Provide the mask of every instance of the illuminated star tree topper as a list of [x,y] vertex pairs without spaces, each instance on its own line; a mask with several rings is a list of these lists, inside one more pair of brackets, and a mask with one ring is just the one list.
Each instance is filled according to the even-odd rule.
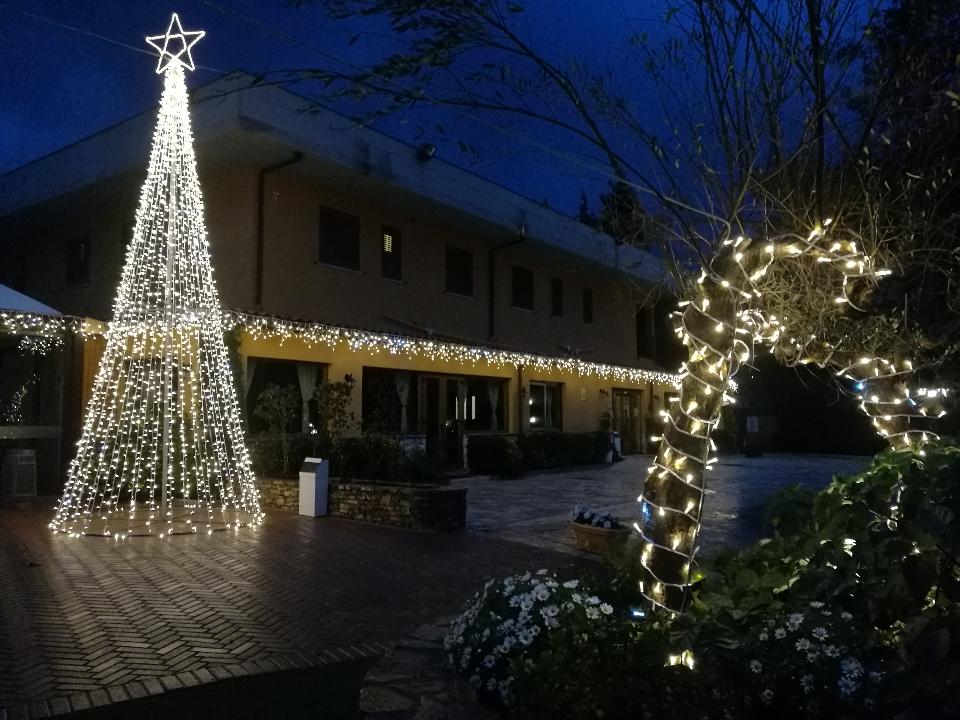
[[184,31],[175,13],[165,34],[146,39],[159,53],[158,71],[165,79],[146,180],[142,187],[135,224],[106,336],[106,345],[86,411],[82,433],[51,528],[75,536],[95,534],[120,539],[133,535],[166,536],[183,533],[207,533],[261,523],[263,515],[244,437],[234,379],[224,339],[223,315],[214,280],[193,146],[184,69],[194,69],[191,49],[205,34],[201,31]]

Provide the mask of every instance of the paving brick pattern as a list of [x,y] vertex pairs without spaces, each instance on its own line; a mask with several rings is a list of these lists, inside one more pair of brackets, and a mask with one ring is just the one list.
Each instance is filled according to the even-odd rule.
[[39,717],[67,699],[94,706],[289,664],[340,660],[403,635],[440,615],[452,613],[487,578],[526,568],[569,564],[570,557],[484,535],[465,533],[418,533],[377,527],[331,518],[313,520],[275,511],[260,530],[202,536],[176,536],[170,539],[132,538],[120,543],[104,539],[52,536],[45,526],[51,512],[44,506],[0,510],[0,708],[39,703],[33,714]]

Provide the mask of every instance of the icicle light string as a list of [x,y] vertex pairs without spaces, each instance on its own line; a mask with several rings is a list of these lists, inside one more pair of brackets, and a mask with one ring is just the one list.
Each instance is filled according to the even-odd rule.
[[354,352],[361,351],[469,365],[484,364],[495,367],[519,367],[532,368],[542,372],[559,372],[583,377],[590,376],[637,384],[653,383],[662,385],[677,386],[679,379],[678,375],[656,370],[643,369],[514,351],[346,328],[320,323],[291,321],[233,311],[230,315],[230,323],[240,327],[253,338],[279,339],[281,343],[290,340],[300,340],[309,346],[322,345],[332,348],[343,346]]
[[[164,537],[179,533],[199,533],[259,524],[263,517],[244,435],[224,339],[224,321],[212,272],[190,124],[184,69],[192,67],[190,49],[203,34],[183,31],[175,14],[166,35],[147,39],[161,53],[158,71],[164,74],[164,89],[150,159],[110,325],[105,332],[106,346],[94,383],[77,449],[51,529],[75,536],[94,534],[120,539],[139,534]],[[89,331],[69,318],[60,325],[84,333]],[[30,322],[21,317],[18,326],[29,327]],[[41,327],[52,332],[52,320]]]
[[[922,444],[937,436],[928,429],[911,427],[913,422],[942,417],[945,388],[908,388],[913,369],[910,359],[893,360],[861,354],[857,355],[813,338],[802,341],[789,335],[788,323],[762,312],[762,280],[776,260],[810,258],[839,272],[842,287],[835,304],[853,304],[850,295],[851,283],[858,279],[876,280],[890,271],[874,268],[870,259],[857,249],[855,241],[828,239],[829,220],[805,236],[789,235],[763,244],[744,237],[728,239],[698,281],[696,298],[680,302],[681,312],[674,313],[677,334],[689,352],[689,360],[680,367],[680,395],[664,412],[664,430],[655,460],[649,468],[640,497],[640,519],[634,526],[641,538],[640,560],[643,574],[638,590],[655,606],[672,613],[682,612],[689,588],[706,487],[705,474],[717,462],[716,449],[710,436],[718,423],[723,405],[732,401],[733,377],[741,365],[752,359],[756,345],[766,345],[787,365],[811,363],[832,369],[837,375],[854,381],[862,409],[880,433],[894,447],[915,449],[922,454]],[[890,517],[896,517],[895,498]]]

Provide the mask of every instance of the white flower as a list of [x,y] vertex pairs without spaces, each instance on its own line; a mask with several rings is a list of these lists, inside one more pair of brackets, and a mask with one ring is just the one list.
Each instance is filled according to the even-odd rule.
[[762,663],[758,660],[752,660],[750,663],[750,668],[753,673],[759,674],[762,670]]
[[544,575],[548,574],[549,570],[545,568],[543,568],[537,571],[537,575],[543,576]]
[[574,579],[563,582],[563,587],[569,589],[576,589],[579,584],[579,580]]
[[486,655],[482,661],[484,666],[489,669],[493,667],[496,662],[495,658],[491,655]]
[[761,700],[768,705],[772,702],[774,695],[773,691],[769,689],[765,689],[760,695]]
[[602,603],[599,607],[600,612],[604,614],[604,615],[608,615],[612,614],[613,610],[612,606],[606,603]]
[[518,633],[517,638],[522,645],[527,646],[531,644],[533,640],[533,636],[529,630],[523,629]]
[[523,597],[519,595],[512,595],[509,600],[508,603],[510,607],[517,607],[522,601]]
[[529,612],[533,608],[534,602],[529,596],[525,596],[521,601],[520,606],[522,611]]
[[546,627],[552,629],[559,627],[559,622],[554,618],[547,618],[543,621]]
[[839,649],[834,645],[827,645],[823,650],[824,654],[829,657],[837,657],[839,654]]
[[586,602],[591,605],[599,605],[601,601],[600,600],[597,596],[590,596],[586,598]]
[[814,651],[810,651],[812,652],[808,652],[806,657],[809,663],[810,662],[814,662],[819,657],[819,653],[818,653]]
[[863,674],[863,666],[856,658],[848,657],[841,662],[841,668],[844,673],[857,677]]
[[[812,607],[816,609],[822,608],[825,604],[822,602],[816,601],[812,601],[808,604]],[[810,676],[806,676],[804,677],[808,677]]]
[[805,651],[810,649],[811,645],[810,641],[805,638],[801,638],[796,641],[795,646],[798,651]]
[[849,696],[858,689],[858,682],[852,677],[844,674],[837,683],[838,688],[843,696]]
[[853,615],[846,611],[844,611],[840,613],[840,617],[844,620],[848,621],[852,619]]
[[535,596],[537,600],[544,601],[548,600],[550,597],[550,590],[544,586],[540,586],[535,592]]
[[594,607],[587,607],[586,610],[586,616],[590,619],[599,619],[600,615],[599,611]]
[[778,639],[782,639],[787,635],[786,631],[782,628],[777,628],[774,633],[775,638]]
[[549,605],[541,608],[540,613],[544,618],[555,618],[558,614],[559,610],[556,605]]
[[530,629],[531,634],[535,637],[536,636],[540,633],[540,627],[536,625],[532,625]]
[[827,638],[829,634],[827,630],[823,626],[819,626],[814,628],[811,634],[812,634],[814,638],[821,642]]
[[582,601],[582,596],[578,593],[573,593],[571,597],[572,601],[576,603],[581,603]]
[[761,642],[768,640],[768,635],[766,631],[763,631],[759,633],[758,638]]
[[804,615],[801,613],[793,613],[788,616],[786,624],[789,630],[793,631],[797,629],[802,623],[804,619]]

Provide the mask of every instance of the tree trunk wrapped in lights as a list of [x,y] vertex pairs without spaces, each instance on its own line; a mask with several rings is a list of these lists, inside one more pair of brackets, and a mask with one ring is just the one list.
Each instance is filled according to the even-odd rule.
[[73,535],[94,534],[119,539],[138,534],[162,537],[175,533],[196,533],[259,524],[263,516],[243,433],[237,397],[225,344],[223,317],[213,277],[191,133],[184,68],[194,69],[189,50],[204,33],[184,32],[175,14],[166,35],[147,39],[161,53],[157,73],[164,73],[164,87],[149,165],[106,340],[77,449],[51,529]]
[[853,288],[888,274],[885,270],[875,269],[853,240],[830,240],[825,229],[817,226],[807,237],[788,236],[763,244],[742,237],[727,241],[698,281],[696,298],[681,303],[684,308],[676,329],[689,353],[689,360],[682,367],[679,397],[665,413],[664,430],[655,461],[650,467],[640,498],[641,519],[635,526],[641,537],[642,578],[639,590],[655,606],[671,612],[682,612],[691,578],[708,471],[716,460],[711,434],[718,423],[729,385],[741,364],[751,361],[755,344],[766,344],[782,362],[793,364],[815,363],[853,381],[863,409],[879,432],[894,448],[917,449],[935,435],[925,427],[913,424],[943,415],[941,402],[945,389],[909,388],[914,368],[909,359],[887,359],[843,349],[812,336],[802,340],[790,332],[799,323],[787,317],[774,317],[764,314],[765,281],[774,260],[823,263],[841,282],[841,292],[834,300],[837,307],[851,302]]

